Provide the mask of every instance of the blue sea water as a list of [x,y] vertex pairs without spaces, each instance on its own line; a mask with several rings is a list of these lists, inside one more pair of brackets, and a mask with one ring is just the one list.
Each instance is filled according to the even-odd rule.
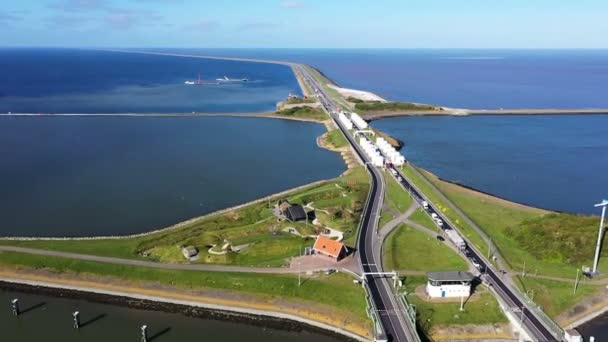
[[194,49],[184,50],[167,49],[167,51],[223,56],[240,56],[286,60],[307,63],[318,68],[341,86],[372,91],[388,99],[426,103],[463,108],[608,108],[608,98],[604,89],[608,83],[608,50],[523,50],[495,49],[491,50],[475,49]]
[[326,130],[322,125],[312,123],[259,118],[209,117],[77,117],[47,116],[15,117],[0,117],[0,213],[3,223],[0,227],[0,235],[37,236],[68,236],[121,235],[148,231],[168,226],[184,220],[259,198],[263,196],[322,179],[337,177],[346,167],[338,154],[319,148],[314,140]]
[[539,115],[493,116],[489,115],[464,117],[444,116],[422,116],[390,118],[374,121],[373,125],[405,142],[404,153],[407,159],[445,179],[476,188],[515,201],[548,209],[577,213],[596,214],[600,213],[592,206],[608,196],[608,177],[603,176],[608,167],[608,141],[605,136],[608,131],[608,115]]
[[[164,113],[219,112],[223,113],[271,111],[275,109],[276,102],[285,99],[289,93],[301,94],[298,84],[290,67],[281,65],[194,58],[136,54],[104,51],[65,49],[0,49],[0,112],[28,113]],[[216,79],[225,76],[232,78],[248,78],[251,82],[230,84],[184,85],[185,80],[197,80],[198,73],[202,73],[202,79],[214,84]]]

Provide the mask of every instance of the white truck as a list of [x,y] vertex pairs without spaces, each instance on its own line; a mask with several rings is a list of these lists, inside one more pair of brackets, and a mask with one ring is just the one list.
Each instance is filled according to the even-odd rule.
[[449,239],[451,240],[458,249],[464,249],[467,247],[466,243],[462,238],[455,230],[451,229],[445,229],[444,231]]

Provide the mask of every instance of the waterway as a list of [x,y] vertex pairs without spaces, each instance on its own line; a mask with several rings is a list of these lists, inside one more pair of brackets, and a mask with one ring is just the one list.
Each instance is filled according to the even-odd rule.
[[575,213],[600,214],[593,206],[608,195],[608,178],[602,176],[601,170],[608,170],[608,141],[606,137],[608,125],[608,115],[526,115],[513,116],[471,116],[465,117],[443,116],[419,116],[388,118],[374,121],[373,126],[405,142],[405,156],[414,163],[447,180],[457,182],[514,201],[539,207]]
[[341,86],[372,91],[387,99],[435,104],[459,108],[608,108],[608,98],[605,94],[605,86],[608,82],[608,50],[566,49],[562,50],[504,49],[165,49],[164,51],[222,56],[233,56],[285,60],[309,64],[316,67]]
[[[283,65],[152,55],[131,54],[105,51],[62,49],[0,48],[0,112],[27,113],[181,113],[201,112],[214,113],[257,112],[274,111],[277,102],[286,98],[289,93],[302,94],[291,68]],[[216,79],[225,76],[232,78],[249,78],[248,82],[217,84]],[[197,80],[199,72],[203,81],[210,83],[203,85],[185,85],[185,80]]]
[[[88,302],[83,300],[77,300],[19,293],[0,290],[0,303],[4,303],[0,312],[0,341],[60,341],[64,342],[75,341],[140,341],[140,326],[148,325],[149,341],[226,341],[277,342],[282,341],[305,342],[309,341],[328,342],[335,342],[339,339],[305,331],[297,332],[272,329],[230,322],[187,317],[183,315],[129,308]],[[21,310],[26,312],[18,317],[12,315],[10,301],[14,298],[19,298]],[[74,329],[72,315],[73,311],[79,311],[82,325],[81,329]]]
[[587,342],[591,336],[595,337],[595,341],[606,341],[608,338],[608,313],[604,313],[596,318],[576,328],[583,336]]
[[263,196],[322,179],[334,178],[346,169],[338,154],[317,147],[315,138],[325,132],[325,126],[318,124],[277,119],[220,117],[52,117],[0,117],[0,215],[2,219],[0,235],[37,236],[70,236],[115,235],[143,232],[163,227],[197,216],[259,198]]

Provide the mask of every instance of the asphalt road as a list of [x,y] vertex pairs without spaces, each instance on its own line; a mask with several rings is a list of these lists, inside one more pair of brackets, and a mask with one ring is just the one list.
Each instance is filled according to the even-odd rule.
[[[377,228],[385,188],[384,179],[379,170],[367,163],[369,161],[347,129],[345,129],[334,114],[338,107],[334,103],[312,76],[303,67],[297,66],[310,87],[317,95],[325,110],[329,113],[336,124],[341,130],[359,157],[365,164],[371,176],[371,189],[362,216],[357,243],[357,251],[362,269],[365,273],[383,272],[382,268],[379,251],[374,249],[374,239],[378,239]],[[405,307],[395,295],[388,278],[376,275],[366,275],[365,278],[371,298],[375,305],[385,336],[378,336],[379,340],[385,338],[390,341],[419,341],[418,334],[414,325],[405,318]]]
[[[521,320],[532,337],[536,341],[556,341],[558,340],[544,324],[536,316],[519,297],[509,286],[493,268],[487,260],[463,237],[467,243],[467,247],[462,251],[473,265],[480,265],[476,268],[483,274],[484,281],[491,286],[494,290]],[[443,221],[442,230],[454,229],[450,222],[418,189],[414,187],[398,169],[395,169],[400,177],[399,181],[404,189],[410,193],[415,200],[422,204],[422,200],[427,201],[428,205],[427,211],[429,215],[433,213],[437,214]]]

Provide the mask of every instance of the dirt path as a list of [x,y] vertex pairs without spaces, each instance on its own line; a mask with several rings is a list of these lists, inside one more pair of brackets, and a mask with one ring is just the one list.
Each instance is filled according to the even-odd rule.
[[215,271],[228,272],[255,273],[277,274],[286,273],[298,273],[298,271],[323,271],[326,267],[318,268],[313,264],[308,268],[304,267],[299,270],[295,270],[287,267],[283,268],[248,267],[242,266],[220,265],[184,264],[170,264],[132,259],[128,259],[64,252],[39,249],[10,246],[0,246],[0,251],[24,253],[43,256],[58,257],[88,261],[123,265],[155,268],[159,269],[180,270]]

